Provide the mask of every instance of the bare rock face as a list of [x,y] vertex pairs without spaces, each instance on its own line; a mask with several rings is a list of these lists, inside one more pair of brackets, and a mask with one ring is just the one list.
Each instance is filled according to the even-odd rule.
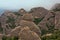
[[[40,30],[38,30],[33,28],[32,30],[30,27],[26,26],[21,26],[23,27],[19,26],[17,28],[16,26],[13,30],[12,28],[10,35],[9,33],[8,36],[19,36],[19,34],[21,31],[21,30],[29,28],[31,31],[34,31],[38,33],[37,34],[39,33],[39,35],[42,35],[38,32]],[[35,30],[36,30],[37,31],[35,31]]]
[[34,21],[34,18],[32,14],[28,13],[27,13],[23,15],[22,18],[23,20],[30,21]]
[[2,16],[11,17],[16,18],[17,17],[13,12],[9,11],[5,11],[2,15]]
[[34,17],[31,15],[33,14],[27,13],[22,16],[17,17],[16,21],[15,19],[15,24],[16,26],[20,26],[20,24],[21,20],[32,21],[34,21]]
[[16,27],[13,29],[12,29],[10,34],[8,35],[13,36],[18,36],[18,33],[24,28],[30,28],[30,30],[35,32],[39,35],[41,35],[41,33],[40,29],[35,25],[36,26],[32,26],[34,25],[33,23],[31,27],[31,24],[30,26],[26,24],[26,25]]
[[56,29],[60,30],[60,11],[57,11],[55,17],[55,29]]
[[22,15],[26,14],[26,12],[23,8],[19,10],[18,13]]
[[[1,15],[0,20],[1,26],[3,30],[4,35],[5,34],[8,34],[11,29],[8,22],[14,19],[16,19],[16,15],[10,11],[6,11]],[[11,18],[12,18],[12,19],[11,20]]]
[[12,32],[6,36],[19,36],[20,31],[24,29],[25,27],[25,29],[30,28],[28,26],[24,27],[19,26],[17,27],[16,27],[10,31]]
[[19,27],[15,27],[15,28],[11,30],[10,34],[7,35],[11,36],[18,36],[20,31],[21,31],[22,27],[21,29],[21,26],[17,26]]
[[29,21],[21,20],[20,25],[22,27],[28,26],[30,29],[30,30],[35,32],[39,35],[41,35],[41,32],[38,26],[33,22]]
[[[22,19],[26,19],[26,16],[28,16],[28,18],[30,18],[29,15],[23,8],[18,11],[18,14],[19,16],[16,18],[15,23],[16,26],[20,26],[19,22],[20,23],[20,22]],[[26,16],[23,15],[26,15]],[[27,14],[27,15],[26,15]],[[30,16],[31,16],[31,15]]]
[[19,40],[41,40],[39,36],[34,32],[32,31],[27,27],[28,28],[24,28],[20,31],[19,36]]
[[48,10],[42,7],[35,7],[37,8],[32,8],[30,12],[32,13],[35,18],[40,18],[45,17],[45,16],[48,12]]
[[51,25],[55,25],[55,16],[51,13],[49,12],[42,21],[38,24],[39,28],[41,28],[41,30],[48,30],[48,29]]

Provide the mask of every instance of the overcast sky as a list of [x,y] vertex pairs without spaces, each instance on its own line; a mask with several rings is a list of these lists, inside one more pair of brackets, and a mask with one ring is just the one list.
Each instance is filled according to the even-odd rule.
[[28,10],[34,7],[41,7],[39,6],[44,7],[47,9],[50,9],[54,4],[59,3],[60,3],[60,0],[0,0],[0,8],[9,9],[18,9],[23,8],[27,10]]

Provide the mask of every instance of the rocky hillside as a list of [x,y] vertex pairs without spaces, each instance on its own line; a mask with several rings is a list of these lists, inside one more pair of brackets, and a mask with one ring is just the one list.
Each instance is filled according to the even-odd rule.
[[[54,6],[54,8],[50,10],[48,10],[42,7],[36,7],[36,8],[33,8],[28,12],[24,10],[23,8],[21,9],[18,12],[12,12],[12,11],[9,11],[8,10],[4,12],[0,17],[0,40],[55,40],[55,39],[60,40],[60,39],[58,39],[60,36],[59,35],[60,33],[57,32],[60,32],[60,5],[58,3],[57,6]],[[57,38],[54,39],[54,37],[56,37],[57,36]],[[57,33],[58,35],[56,35],[55,33]],[[56,36],[54,36],[55,34]],[[52,39],[50,39],[51,37]],[[51,35],[53,35],[51,36]],[[53,36],[53,37],[52,37]]]

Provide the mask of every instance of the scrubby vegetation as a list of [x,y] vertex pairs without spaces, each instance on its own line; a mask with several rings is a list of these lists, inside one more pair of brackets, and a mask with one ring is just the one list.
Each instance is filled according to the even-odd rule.
[[[9,17],[8,15],[8,19],[6,23],[9,23],[9,27],[14,28],[16,27],[15,23],[15,19],[13,17]],[[11,24],[11,25],[10,26],[10,24]]]
[[44,17],[42,18],[34,18],[34,22],[36,25],[44,19]]
[[60,40],[60,31],[57,30],[58,31],[56,31],[53,33],[51,34],[53,35],[47,36],[42,37],[42,40]]
[[0,32],[3,32],[3,28],[1,26],[1,21],[0,23]]
[[18,40],[18,37],[9,37],[3,36],[2,40]]
[[[50,35],[49,36],[45,35],[46,36],[41,36],[41,39],[44,40],[60,40],[60,31],[56,30],[58,31],[56,31]],[[3,36],[2,40],[18,40],[20,38],[16,37],[9,37]]]
[[18,16],[23,16],[17,12],[13,12],[14,14]]

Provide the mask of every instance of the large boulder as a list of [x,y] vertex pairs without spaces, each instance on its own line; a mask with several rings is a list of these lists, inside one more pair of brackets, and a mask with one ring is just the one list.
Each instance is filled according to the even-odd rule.
[[35,7],[37,8],[32,8],[31,11],[30,11],[35,18],[40,18],[45,17],[45,16],[48,12],[48,10],[42,7]]
[[26,28],[24,28],[20,31],[19,36],[19,40],[41,40],[39,36],[37,34],[37,32],[36,34],[33,30],[32,32],[28,27]]

